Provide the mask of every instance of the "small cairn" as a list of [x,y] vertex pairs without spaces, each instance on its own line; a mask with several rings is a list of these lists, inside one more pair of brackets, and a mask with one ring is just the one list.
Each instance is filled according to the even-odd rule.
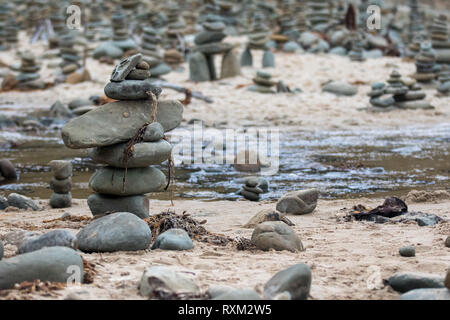
[[150,66],[151,70],[151,77],[158,78],[162,76],[171,72],[171,68],[161,59],[163,59],[159,45],[161,40],[157,32],[154,28],[148,26],[143,28],[143,34],[141,44],[141,49],[140,51],[143,55],[143,60],[147,62]]
[[450,96],[450,71],[447,65],[443,65],[445,66],[442,66],[441,70],[438,76],[439,84],[438,88],[437,88],[439,95],[444,96]]
[[16,79],[18,82],[18,88],[24,90],[41,89],[45,88],[45,83],[40,80],[40,75],[39,73],[40,67],[37,63],[34,55],[29,51],[27,51],[21,55],[21,61],[20,72]]
[[90,179],[89,185],[96,193],[88,197],[88,205],[94,215],[101,215],[114,212],[130,212],[142,218],[149,218],[149,201],[145,194],[159,191],[168,186],[163,172],[152,166],[158,165],[171,158],[172,146],[164,138],[164,133],[173,129],[181,123],[183,107],[179,101],[156,101],[162,90],[151,83],[148,79],[150,75],[149,65],[143,61],[141,54],[136,54],[125,59],[116,66],[104,91],[107,97],[118,101],[106,104],[71,121],[62,130],[62,137],[67,147],[75,149],[89,149],[88,154],[95,163],[107,165],[98,169]]
[[425,92],[423,92],[421,87],[417,85],[416,81],[413,79],[403,79],[398,71],[394,70],[387,81],[387,85],[381,82],[372,85],[372,90],[368,95],[370,98],[370,102],[373,107],[389,110],[388,108],[413,109],[433,109],[434,107],[428,102],[424,100],[426,96]]
[[352,42],[352,49],[348,54],[349,57],[351,61],[353,61],[362,62],[366,60],[364,56],[364,47],[363,42],[361,36],[357,33],[355,33],[352,37],[353,41]]
[[19,28],[16,21],[12,16],[8,20],[7,24],[4,28],[5,38],[6,43],[8,48],[15,47],[16,47],[18,42],[18,38]]
[[255,78],[253,78],[254,85],[248,87],[249,92],[250,91],[262,93],[276,93],[276,92],[272,87],[276,86],[278,82],[271,80],[272,77],[270,73],[261,71],[258,71]]
[[90,6],[88,22],[86,27],[87,29],[86,34],[86,38],[91,41],[95,40],[97,36],[97,34],[99,30],[102,26],[103,21],[102,18],[102,9],[101,4],[94,0],[91,4]]
[[291,0],[283,0],[281,6],[282,14],[278,17],[277,22],[279,26],[279,34],[287,36],[291,40],[296,40],[300,36],[300,32],[296,29],[297,24],[297,20],[293,14],[293,9],[291,5]]
[[10,14],[10,7],[8,3],[0,3],[0,51],[9,50],[8,46],[6,42],[6,33],[5,29],[7,25],[7,21]]
[[260,195],[268,192],[268,183],[266,179],[259,177],[249,177],[244,180],[244,184],[242,188],[242,189],[237,193],[241,195],[246,199],[252,201],[259,201],[260,199]]
[[65,5],[64,1],[56,0],[52,0],[49,5],[50,7],[50,21],[52,25],[55,36],[53,39],[49,39],[50,42],[56,44],[58,43],[58,38],[68,32],[66,25],[66,18],[64,13]]
[[295,0],[294,8],[294,12],[296,16],[297,24],[297,28],[300,33],[305,32],[307,29],[307,23],[305,15],[306,9],[306,0]]
[[436,55],[435,51],[433,50],[431,42],[427,41],[421,44],[421,48],[419,54],[415,57],[416,73],[412,77],[421,83],[429,83],[433,81],[436,77],[435,71]]
[[194,40],[196,45],[189,59],[190,80],[197,82],[208,81],[213,81],[218,79],[214,62],[214,55],[221,54],[222,56],[222,66],[220,78],[221,79],[240,75],[240,64],[238,59],[233,51],[233,45],[221,42],[225,37],[224,31],[225,27],[224,23],[217,21],[212,22],[208,20],[202,24],[204,30],[197,34]]
[[313,1],[308,1],[307,6],[306,17],[309,24],[314,31],[323,31],[328,25],[330,21],[331,10],[330,5],[330,0],[315,0]]
[[50,206],[53,208],[66,208],[71,207],[72,203],[71,189],[72,187],[72,164],[70,161],[60,160],[52,160],[49,164],[53,174],[53,177],[50,182],[50,187],[54,192],[50,198]]
[[77,50],[74,46],[75,44],[75,40],[74,36],[70,34],[67,34],[62,37],[59,45],[60,49],[60,55],[63,60],[60,64],[61,72],[64,78],[68,75],[76,71],[80,66],[79,62],[81,58],[80,57]]
[[447,16],[443,14],[441,14],[433,20],[430,30],[431,33],[432,47],[436,49],[448,49],[450,48],[450,44],[448,30],[447,20]]
[[271,67],[275,67],[275,57],[273,53],[268,49],[266,45],[269,39],[268,36],[268,28],[264,25],[263,20],[263,15],[258,12],[254,14],[253,22],[253,26],[251,32],[248,37],[249,39],[247,46],[241,56],[241,66],[253,66],[253,61],[252,50],[264,50],[262,64],[263,68]]

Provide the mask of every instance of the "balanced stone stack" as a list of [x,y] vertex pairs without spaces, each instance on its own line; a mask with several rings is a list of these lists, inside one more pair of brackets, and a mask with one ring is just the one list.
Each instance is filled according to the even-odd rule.
[[162,90],[151,83],[148,79],[150,75],[148,64],[142,61],[141,53],[121,61],[115,68],[105,89],[106,96],[118,101],[101,106],[69,122],[62,130],[62,137],[67,147],[76,149],[89,148],[88,153],[94,162],[107,165],[97,170],[89,181],[89,185],[96,193],[88,197],[88,204],[94,216],[115,212],[130,212],[142,218],[149,217],[149,202],[145,194],[160,191],[166,184],[166,178],[163,172],[151,166],[160,164],[171,157],[172,146],[164,139],[164,133],[175,128],[181,123],[183,110],[181,103],[177,101],[156,101]]
[[66,9],[69,4],[65,1],[57,0],[52,0],[50,3],[50,20],[56,37],[51,41],[58,42],[57,38],[67,33],[68,30],[66,26],[66,19],[64,10]]
[[249,86],[248,90],[250,91],[262,93],[276,93],[276,91],[271,87],[273,87],[277,84],[275,81],[271,80],[271,74],[262,71],[258,71],[255,78],[253,79],[254,85],[250,86]]
[[143,55],[143,59],[150,65],[151,71],[151,77],[158,78],[162,76],[171,72],[171,68],[161,59],[163,59],[159,45],[161,40],[157,31],[153,28],[148,26],[143,28],[143,34],[141,44],[141,49],[140,51]]
[[86,38],[91,41],[96,39],[97,34],[102,25],[103,22],[102,17],[103,12],[102,11],[101,4],[94,0],[90,5],[89,16],[88,22],[86,26],[87,29],[86,34]]
[[225,24],[217,21],[213,22],[207,20],[203,25],[204,30],[197,34],[194,40],[196,45],[193,50],[195,52],[189,57],[190,80],[197,82],[206,81],[213,81],[218,79],[214,62],[214,57],[217,53],[222,55],[222,66],[220,79],[237,76],[241,73],[240,68],[240,64],[238,59],[233,51],[233,45],[221,42],[226,36],[224,32]]
[[314,1],[308,1],[307,6],[306,17],[308,22],[314,31],[323,31],[328,25],[330,20],[331,10],[329,0],[316,0]]
[[280,30],[279,29],[279,34],[287,36],[291,40],[295,40],[299,37],[300,33],[296,28],[297,24],[297,20],[295,18],[292,13],[293,13],[291,6],[290,0],[282,0],[282,14],[278,17],[277,22],[279,26]]
[[128,23],[130,18],[123,12],[120,6],[117,6],[111,18],[113,29],[113,38],[112,45],[113,45],[125,51],[138,48],[135,41],[129,37],[128,30]]
[[413,78],[422,83],[429,83],[433,81],[436,77],[435,71],[436,55],[435,51],[434,51],[430,42],[426,41],[421,44],[421,48],[419,54],[415,57],[416,72],[413,76]]
[[440,15],[434,19],[430,29],[431,33],[432,46],[436,49],[448,49],[450,48],[450,44],[448,32],[447,17],[447,16],[442,14]]
[[365,61],[364,52],[364,46],[360,35],[359,34],[355,32],[352,36],[353,41],[352,42],[352,49],[349,53],[348,55],[351,60],[360,62]]
[[10,14],[10,7],[8,3],[0,3],[0,50],[7,50],[8,46],[6,42],[6,31],[5,29],[7,25],[7,21]]
[[409,20],[410,18],[409,27],[409,32],[408,37],[409,42],[413,41],[414,38],[416,34],[422,32],[424,29],[423,17],[420,11],[418,0],[410,0],[408,5],[410,9]]
[[72,182],[71,175],[72,177],[72,165],[70,161],[60,160],[54,160],[49,163],[53,174],[53,178],[50,182],[50,187],[55,192],[51,195],[50,202],[50,206],[53,208],[66,208],[71,207],[72,203],[72,198],[71,194]]
[[389,108],[389,107],[405,109],[433,109],[430,103],[424,100],[426,96],[421,87],[417,85],[416,81],[413,79],[402,79],[401,74],[394,70],[391,74],[389,79],[387,80],[388,86],[383,83],[376,83],[372,85],[372,90],[369,94],[371,105],[378,108]]
[[29,51],[22,54],[21,59],[20,74],[15,78],[18,82],[18,88],[26,90],[29,89],[41,89],[45,88],[45,83],[40,80],[40,75],[39,73],[40,67],[37,63],[33,54]]
[[252,50],[260,50],[264,51],[263,55],[262,66],[263,68],[270,67],[275,67],[275,57],[273,53],[267,48],[268,36],[268,30],[267,26],[263,22],[263,16],[260,12],[256,12],[253,19],[253,26],[251,32],[248,37],[249,39],[247,46],[241,56],[241,66],[253,66],[253,59]]
[[80,67],[79,60],[81,59],[76,48],[74,47],[75,43],[75,39],[73,35],[67,34],[62,37],[59,45],[60,49],[60,55],[63,60],[60,64],[62,74],[65,76],[76,71]]
[[6,43],[9,48],[17,46],[18,42],[18,38],[19,28],[15,19],[16,18],[10,17],[4,29],[5,33],[5,39]]
[[297,24],[297,28],[300,33],[301,33],[307,30],[307,23],[305,15],[306,9],[306,0],[296,0],[295,3],[294,12],[296,16]]
[[252,201],[259,201],[260,199],[260,195],[268,192],[268,183],[266,179],[257,177],[249,177],[244,180],[244,185],[240,191],[239,190],[239,194],[243,196],[246,199]]
[[163,45],[166,50],[173,49],[178,49],[180,42],[179,37],[184,37],[184,31],[186,27],[186,23],[182,18],[181,12],[179,6],[175,3],[173,3],[169,6],[167,15],[168,23]]
[[438,76],[439,84],[439,85],[437,89],[439,94],[445,96],[450,96],[450,71],[447,65],[444,65],[441,69],[441,70]]

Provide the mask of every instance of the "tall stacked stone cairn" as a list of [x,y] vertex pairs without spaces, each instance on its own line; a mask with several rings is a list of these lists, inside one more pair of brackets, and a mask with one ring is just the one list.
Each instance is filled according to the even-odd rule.
[[165,37],[163,40],[163,45],[166,50],[173,49],[178,50],[180,41],[179,38],[184,36],[184,31],[186,27],[186,22],[182,19],[182,15],[179,6],[175,3],[169,4],[167,15],[167,29],[165,33]]
[[8,3],[0,3],[0,50],[3,51],[8,49],[9,48],[6,42],[6,31],[7,21],[10,14],[10,7]]
[[69,33],[63,36],[62,36],[59,43],[60,53],[62,60],[60,64],[61,72],[64,78],[70,74],[76,71],[80,66],[80,62],[81,58],[78,53],[78,51],[75,47],[75,37]]
[[4,28],[5,34],[5,41],[7,45],[8,48],[15,47],[17,46],[18,42],[18,38],[19,28],[14,17],[10,17],[7,22],[7,24]]
[[419,54],[421,45],[428,37],[426,32],[422,31],[423,32],[417,32],[409,43],[407,47],[405,54],[407,57],[414,58]]
[[410,9],[409,18],[409,30],[408,38],[409,42],[413,41],[414,38],[416,34],[422,32],[424,29],[424,23],[422,14],[420,11],[419,1],[417,0],[409,0],[409,1],[408,5]]
[[53,208],[66,208],[71,207],[72,203],[72,198],[71,194],[72,182],[71,175],[72,177],[72,164],[70,161],[60,160],[52,160],[49,164],[53,174],[53,177],[50,182],[50,187],[54,192],[50,198],[50,206]]
[[233,45],[221,42],[226,36],[224,32],[225,24],[219,21],[211,22],[207,21],[203,23],[203,31],[197,34],[194,40],[196,45],[193,49],[193,52],[189,58],[190,78],[191,81],[199,82],[206,81],[213,81],[218,79],[214,62],[214,56],[218,54],[222,55],[222,65],[220,79],[237,76],[241,74],[239,60],[233,50]]
[[89,148],[88,154],[94,162],[107,165],[100,168],[94,173],[89,182],[89,186],[95,193],[88,198],[88,204],[93,214],[98,215],[114,212],[130,212],[142,218],[149,217],[149,202],[145,194],[159,191],[166,186],[166,178],[163,172],[156,168],[150,166],[160,164],[171,157],[172,146],[164,139],[164,133],[177,127],[182,121],[183,106],[177,101],[156,101],[162,90],[151,83],[148,79],[150,75],[148,64],[142,61],[142,54],[137,54],[122,61],[116,66],[111,76],[111,81],[105,88],[105,94],[110,98],[119,101],[103,105],[69,122],[62,130],[62,138],[67,147],[75,149]]
[[248,87],[249,92],[250,91],[262,93],[276,93],[276,91],[272,88],[277,85],[277,82],[271,80],[272,77],[270,73],[265,72],[261,71],[258,71],[255,78],[253,78],[254,85]]
[[283,0],[281,6],[282,14],[276,19],[279,27],[279,34],[286,36],[291,40],[295,40],[301,35],[297,28],[297,22],[296,18],[293,14],[293,12],[290,0]]
[[86,38],[91,41],[96,39],[98,32],[102,27],[103,22],[102,15],[103,15],[102,10],[101,4],[95,0],[91,3],[90,7],[88,20],[87,25]]
[[132,49],[136,49],[137,46],[133,39],[129,38],[128,29],[129,19],[123,11],[120,6],[117,6],[111,18],[112,25],[113,29],[113,39],[112,44],[117,47],[125,51]]
[[438,76],[439,84],[437,88],[438,92],[439,95],[446,96],[450,96],[450,70],[448,66],[444,65],[441,69],[441,70]]
[[365,61],[364,52],[364,46],[361,35],[359,33],[355,32],[351,35],[352,41],[352,48],[348,55],[350,59],[351,60],[360,62]]
[[253,66],[253,59],[252,50],[261,50],[265,52],[263,54],[262,65],[263,68],[270,67],[275,67],[275,57],[274,55],[267,46],[269,32],[267,26],[263,22],[263,16],[260,12],[256,12],[253,21],[253,26],[251,31],[248,36],[249,40],[246,47],[241,56],[241,66]]
[[448,19],[446,15],[441,15],[435,18],[430,28],[431,38],[433,47],[436,53],[436,62],[439,64],[450,64],[450,41],[448,31]]
[[158,78],[167,74],[171,72],[171,67],[164,62],[159,44],[161,41],[160,37],[155,29],[149,26],[143,28],[143,33],[141,43],[141,47],[140,51],[143,55],[143,59],[149,64],[151,73],[151,77]]
[[421,48],[419,54],[415,57],[416,73],[412,77],[419,82],[424,83],[430,83],[434,81],[436,77],[435,70],[436,58],[436,54],[432,47],[431,42],[427,41],[421,43]]
[[433,109],[434,107],[428,102],[424,100],[426,96],[421,87],[417,85],[416,81],[413,79],[403,79],[398,71],[394,70],[387,81],[387,85],[381,82],[372,84],[372,90],[368,95],[370,98],[370,105],[379,109],[389,110],[394,108],[407,109]]
[[307,10],[305,15],[307,20],[313,31],[323,31],[328,25],[330,21],[331,9],[329,0],[316,0],[312,1],[308,1],[307,6]]
[[297,23],[297,28],[300,33],[301,33],[307,30],[307,23],[305,15],[306,11],[306,0],[295,0],[294,8],[294,12],[296,17]]
[[57,45],[59,40],[58,38],[67,33],[68,29],[67,29],[65,12],[64,11],[69,4],[67,1],[56,0],[52,0],[49,5],[50,7],[50,21],[52,25],[53,30],[55,34],[53,38],[48,40],[56,45]]
[[45,88],[45,83],[40,80],[40,76],[39,72],[40,68],[39,64],[37,63],[34,55],[29,51],[27,51],[21,55],[21,65],[19,69],[20,71],[16,78],[18,82],[18,89],[27,90],[37,89],[41,89]]

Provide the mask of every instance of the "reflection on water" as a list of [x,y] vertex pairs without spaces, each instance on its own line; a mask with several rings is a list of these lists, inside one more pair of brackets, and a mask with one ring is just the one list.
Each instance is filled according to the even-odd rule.
[[[369,130],[301,132],[282,131],[280,135],[280,165],[278,174],[267,177],[270,184],[270,192],[261,198],[265,199],[275,199],[287,191],[314,187],[320,189],[324,198],[335,198],[363,196],[383,196],[389,194],[403,195],[412,189],[449,189],[450,165],[450,123],[432,127],[410,127],[394,130]],[[74,187],[72,193],[74,198],[86,198],[91,192],[86,185],[96,167],[82,150],[71,150],[66,148],[60,139],[58,130],[50,130],[44,133],[0,131],[0,143],[5,140],[15,142],[11,144],[6,143],[1,151],[1,158],[10,158],[20,171],[20,180],[16,183],[0,183],[0,193],[20,192],[33,197],[49,198],[51,191],[48,187],[48,181],[52,178],[47,163],[54,159],[72,159],[74,166]],[[190,164],[181,164],[176,167],[176,184],[174,188],[174,198],[192,198],[208,200],[240,199],[236,194],[246,174],[235,171],[232,165]],[[169,199],[169,193],[159,193],[151,196],[160,199]],[[167,167],[163,164],[160,168],[167,173]]]

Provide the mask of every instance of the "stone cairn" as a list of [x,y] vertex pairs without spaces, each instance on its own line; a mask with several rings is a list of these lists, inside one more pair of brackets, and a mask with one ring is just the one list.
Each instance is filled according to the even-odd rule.
[[7,50],[8,46],[6,42],[6,31],[7,21],[10,14],[10,7],[8,3],[0,3],[0,50]]
[[224,23],[216,21],[212,22],[206,20],[203,25],[204,30],[196,35],[194,41],[196,45],[193,49],[194,53],[190,57],[189,61],[190,75],[190,80],[197,82],[206,81],[213,81],[218,79],[214,63],[214,55],[219,54],[223,55],[222,60],[221,79],[236,76],[240,74],[240,64],[238,59],[233,51],[233,45],[221,42],[225,37],[224,31],[225,27]]
[[39,73],[40,67],[37,63],[34,55],[29,51],[27,51],[21,55],[21,64],[19,69],[20,71],[19,75],[17,75],[16,79],[18,82],[18,88],[23,90],[32,89],[42,89],[45,87],[45,83],[39,80],[41,75]]
[[439,94],[443,96],[450,96],[450,71],[447,65],[444,65],[441,69],[441,70],[438,76],[439,84],[439,85],[437,89]]
[[276,93],[276,92],[272,87],[276,86],[277,84],[275,81],[271,80],[272,77],[270,73],[265,72],[261,71],[258,71],[255,78],[253,78],[254,85],[248,87],[249,92],[250,91],[262,93]]
[[297,21],[293,13],[293,12],[290,0],[283,0],[281,6],[282,14],[278,17],[277,21],[279,28],[279,34],[286,36],[291,40],[296,40],[300,34],[296,27],[297,27]]
[[423,19],[422,14],[421,14],[419,5],[418,0],[410,0],[408,4],[408,5],[410,9],[409,20],[409,32],[408,37],[409,42],[413,41],[414,38],[416,34],[423,31],[424,29]]
[[315,0],[313,1],[308,1],[307,6],[307,10],[305,15],[309,24],[314,31],[320,31],[324,30],[329,23],[330,19],[331,11],[329,0]]
[[71,207],[72,203],[72,198],[71,194],[72,182],[71,175],[72,177],[72,164],[70,161],[60,160],[52,160],[49,164],[53,174],[53,177],[50,182],[50,187],[54,192],[50,198],[50,206],[53,208],[66,208]]
[[6,26],[4,27],[5,37],[5,41],[8,48],[15,47],[17,46],[18,42],[18,38],[19,28],[14,17],[10,17],[7,22]]
[[434,19],[430,29],[431,33],[432,47],[438,49],[448,49],[450,48],[450,44],[448,32],[447,17],[446,15],[440,15]]
[[259,201],[260,199],[260,195],[268,192],[269,185],[266,179],[259,177],[249,177],[245,179],[244,180],[244,184],[242,188],[242,189],[237,193],[241,195],[246,199],[252,201]]
[[297,28],[300,33],[305,32],[307,29],[307,23],[305,15],[306,9],[306,1],[304,0],[296,0],[294,6],[294,12],[296,16],[297,24]]
[[151,83],[148,79],[150,75],[148,64],[142,61],[142,54],[136,54],[120,62],[115,68],[105,89],[106,96],[118,101],[101,106],[69,122],[62,130],[62,137],[67,147],[76,149],[89,148],[88,154],[95,163],[108,165],[97,170],[90,179],[89,185],[96,193],[88,197],[88,204],[94,216],[115,212],[130,212],[142,218],[149,217],[149,202],[145,194],[160,191],[166,184],[166,178],[163,172],[153,166],[171,159],[172,146],[164,139],[164,133],[175,128],[181,123],[183,110],[181,103],[177,101],[156,101],[162,90]]
[[387,81],[388,85],[382,82],[376,83],[372,85],[372,90],[368,95],[370,98],[370,102],[373,107],[382,108],[388,108],[390,107],[404,109],[431,109],[433,108],[430,103],[424,100],[426,96],[421,87],[417,85],[416,81],[413,79],[403,79],[398,71],[394,70]]
[[77,70],[80,66],[79,62],[81,59],[76,48],[74,47],[75,43],[75,39],[73,35],[69,34],[65,34],[61,39],[59,44],[60,50],[60,55],[63,60],[60,64],[61,71],[63,78]]
[[60,37],[67,33],[68,30],[66,26],[66,18],[64,14],[64,10],[68,4],[67,2],[58,0],[52,0],[49,5],[50,7],[50,21],[52,25],[55,36],[49,39],[51,47],[53,43],[55,47],[58,43]]
[[273,53],[268,49],[266,45],[269,39],[268,36],[268,28],[264,25],[263,20],[263,16],[260,12],[256,12],[253,21],[253,26],[251,32],[248,37],[249,39],[247,46],[241,56],[241,66],[253,66],[253,59],[252,50],[261,50],[265,52],[263,54],[262,65],[263,68],[271,67],[275,67],[275,57]]
[[140,51],[143,55],[143,59],[150,65],[151,71],[151,77],[158,78],[162,76],[171,72],[171,68],[162,60],[161,48],[160,50],[159,44],[161,40],[157,32],[154,28],[148,26],[143,28],[143,34],[141,44],[141,49]]
[[435,69],[436,58],[436,54],[432,47],[431,43],[428,41],[426,41],[421,44],[421,48],[419,54],[415,57],[416,73],[412,77],[419,82],[424,83],[430,83],[436,78]]
[[103,21],[102,18],[102,9],[101,5],[97,1],[93,1],[90,6],[88,22],[87,25],[86,38],[91,41],[95,39],[99,30],[102,26]]
[[351,60],[360,62],[365,61],[364,52],[364,46],[361,35],[359,33],[355,32],[351,35],[352,41],[352,48],[348,55],[350,59]]

